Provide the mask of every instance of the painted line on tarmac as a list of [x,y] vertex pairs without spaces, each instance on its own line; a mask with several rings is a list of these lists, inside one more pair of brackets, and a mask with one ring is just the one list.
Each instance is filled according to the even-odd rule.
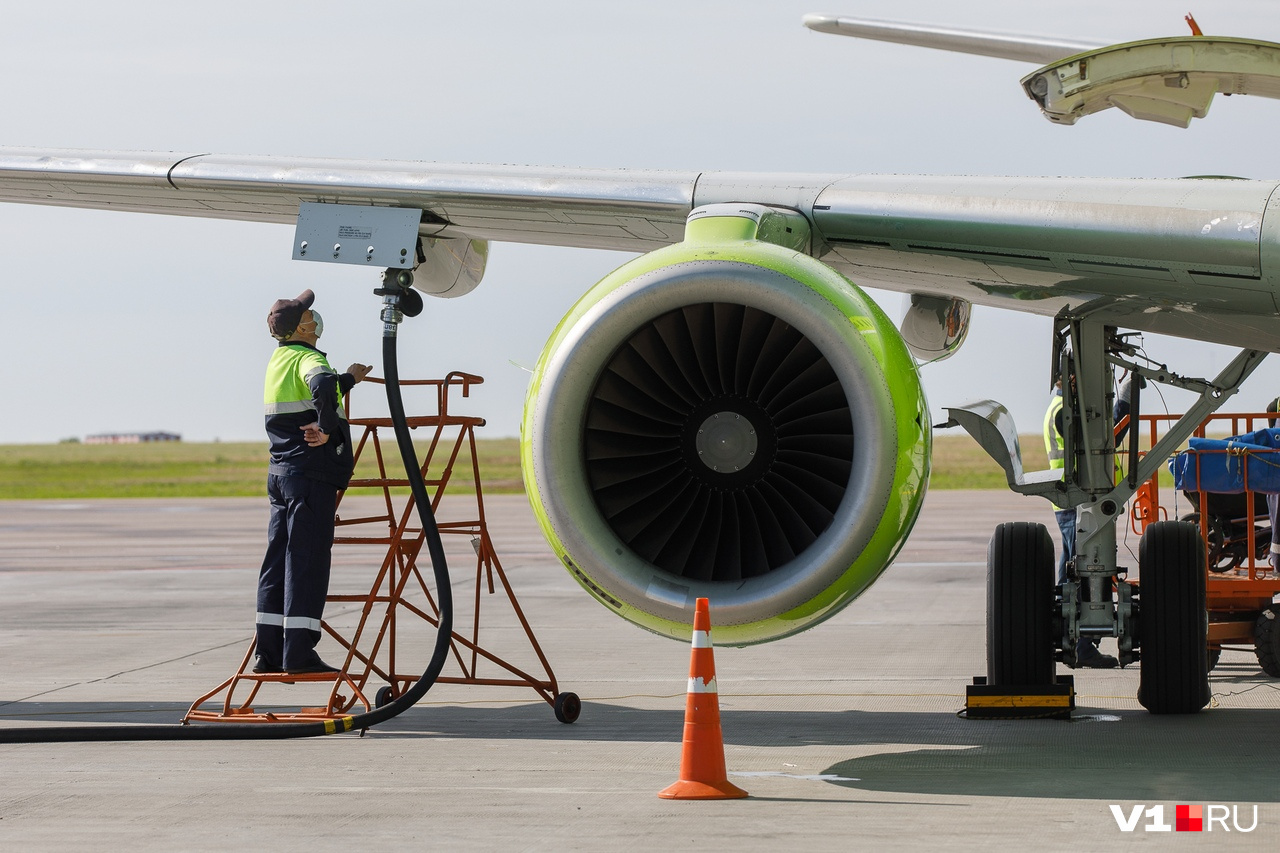
[[809,781],[832,782],[861,781],[861,778],[839,776],[835,774],[820,774],[804,775],[773,771],[735,772],[730,771],[728,776],[745,777],[778,777]]

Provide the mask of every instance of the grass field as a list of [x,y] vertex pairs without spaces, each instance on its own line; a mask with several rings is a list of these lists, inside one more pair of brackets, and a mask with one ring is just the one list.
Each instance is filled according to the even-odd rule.
[[[0,445],[0,499],[69,498],[265,496],[267,445],[263,443],[166,443],[123,445]],[[517,439],[494,439],[477,443],[487,492],[521,492],[519,449]],[[455,463],[450,489],[471,488],[470,453],[463,452]],[[361,457],[356,477],[377,477],[377,454],[371,443]],[[381,448],[388,476],[403,477],[398,452],[393,442]],[[442,465],[433,463],[428,476],[439,477]]]
[[[266,443],[166,443],[127,445],[0,445],[0,499],[150,497],[265,496]],[[935,436],[931,489],[999,489],[1005,486],[1003,472],[967,435],[953,434]],[[522,492],[519,466],[519,444],[517,439],[487,439],[476,442],[486,493]],[[1021,441],[1025,469],[1033,471],[1048,466],[1039,436],[1024,436]],[[470,489],[470,453],[463,452],[455,464],[450,490]],[[356,477],[376,477],[376,453],[371,443],[361,455]],[[385,443],[381,449],[390,477],[400,473],[398,454],[393,443]],[[430,436],[415,436],[420,454],[424,453]],[[434,463],[428,475],[438,477],[443,465]]]

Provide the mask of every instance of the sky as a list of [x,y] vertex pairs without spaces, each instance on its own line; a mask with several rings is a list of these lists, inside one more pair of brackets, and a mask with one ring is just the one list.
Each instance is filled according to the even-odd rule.
[[[469,3],[222,2],[218,4],[48,2],[8,7],[0,38],[0,79],[5,82],[0,144],[35,147],[670,169],[861,173],[1172,177],[1208,173],[1275,179],[1280,103],[1251,97],[1216,98],[1207,118],[1184,130],[1132,120],[1113,109],[1064,128],[1045,121],[1018,86],[1030,65],[812,33],[800,24],[804,12],[822,12],[1115,42],[1187,32],[1182,15],[1194,10],[1205,33],[1280,40],[1280,8],[1266,1],[1224,0],[1189,10],[1187,0],[1080,0],[1069,5],[1026,0],[888,0]],[[272,347],[263,319],[272,301],[313,288],[326,323],[321,346],[340,370],[353,361],[379,362],[381,327],[373,270],[290,260],[293,227],[0,204],[0,360],[5,374],[0,443],[40,443],[104,432],[167,430],[193,441],[262,440],[261,381]],[[556,323],[579,295],[630,255],[497,243],[481,287],[459,300],[433,300],[400,330],[401,375],[428,379],[458,369],[487,377],[466,408],[489,421],[481,437],[516,436],[530,370]],[[1023,433],[1037,433],[1047,397],[1049,320],[978,307],[967,342],[955,357],[922,370],[935,423],[943,407],[985,397],[1006,403]],[[1225,348],[1146,336],[1147,353],[1186,375],[1213,376],[1234,354]],[[1273,356],[1246,385],[1233,409],[1257,410],[1280,391],[1280,358]],[[871,292],[892,317],[901,316],[902,295]],[[356,390],[357,415],[381,392]],[[1171,411],[1186,407],[1186,395],[1165,393]]]

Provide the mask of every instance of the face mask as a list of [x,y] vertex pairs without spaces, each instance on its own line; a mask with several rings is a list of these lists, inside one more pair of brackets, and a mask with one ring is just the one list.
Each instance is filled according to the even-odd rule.
[[315,336],[318,340],[322,334],[324,326],[323,320],[320,314],[313,310],[311,311],[315,327]]

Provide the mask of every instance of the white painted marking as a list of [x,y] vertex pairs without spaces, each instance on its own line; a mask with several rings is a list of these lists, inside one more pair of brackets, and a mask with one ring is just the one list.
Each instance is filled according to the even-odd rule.
[[802,775],[779,772],[759,771],[757,772],[729,772],[728,775],[742,777],[780,777],[809,781],[838,782],[849,781],[860,781],[859,777],[845,777],[833,774],[822,774]]

